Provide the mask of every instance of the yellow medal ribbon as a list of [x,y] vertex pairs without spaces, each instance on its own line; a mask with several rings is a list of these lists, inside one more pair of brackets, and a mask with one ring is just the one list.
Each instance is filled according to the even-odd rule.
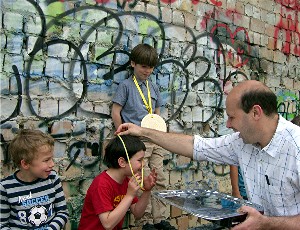
[[142,162],[142,173],[141,184],[138,180],[133,171],[132,166],[130,162],[130,160],[127,150],[126,146],[123,140],[120,135],[117,135],[121,141],[123,145],[124,149],[126,153],[127,158],[131,171],[132,175],[134,176],[136,181],[139,185],[142,190],[144,191],[145,189],[143,187],[144,172],[144,168],[143,161]]
[[135,76],[133,76],[133,80],[138,90],[145,105],[147,109],[149,114],[152,114],[152,106],[151,95],[148,83],[148,80],[146,80],[146,84],[148,93],[148,99],[149,103],[147,102],[143,93],[137,81]]

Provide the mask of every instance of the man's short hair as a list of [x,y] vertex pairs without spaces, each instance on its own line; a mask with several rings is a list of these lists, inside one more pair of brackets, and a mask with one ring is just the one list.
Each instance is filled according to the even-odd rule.
[[241,106],[242,110],[246,113],[250,113],[249,112],[254,105],[259,105],[262,109],[265,114],[265,115],[269,116],[277,113],[277,98],[275,94],[270,90],[266,88],[258,88],[254,89],[251,89],[242,94],[241,99]]

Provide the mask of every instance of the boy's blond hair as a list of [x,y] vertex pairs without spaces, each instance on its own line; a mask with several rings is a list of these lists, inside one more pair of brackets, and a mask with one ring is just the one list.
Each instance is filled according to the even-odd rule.
[[15,165],[19,167],[21,163],[21,159],[22,161],[24,159],[26,163],[30,163],[35,157],[39,147],[41,147],[45,145],[47,145],[52,148],[54,145],[54,139],[48,134],[43,133],[42,131],[38,130],[23,129],[18,132],[17,136],[13,139],[9,145],[8,149],[8,153],[9,153]]

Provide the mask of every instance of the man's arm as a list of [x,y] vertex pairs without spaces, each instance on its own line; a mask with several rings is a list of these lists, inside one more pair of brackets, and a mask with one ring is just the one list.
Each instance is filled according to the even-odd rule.
[[129,134],[135,136],[140,136],[148,139],[152,142],[158,145],[171,152],[191,158],[193,157],[193,146],[194,140],[193,136],[186,135],[184,134],[172,133],[168,133],[155,130],[154,129],[142,128],[136,125],[129,123],[124,123],[117,128],[116,134],[124,135],[128,135]]
[[122,120],[121,115],[122,106],[116,103],[113,103],[112,110],[111,114],[113,122],[114,122],[114,125],[116,129],[122,124]]
[[300,215],[292,216],[270,217],[262,215],[262,214],[255,209],[251,207],[247,206],[244,206],[240,208],[240,212],[247,213],[247,217],[245,221],[232,228],[232,230],[283,230],[281,229],[288,230],[299,230],[300,228]]

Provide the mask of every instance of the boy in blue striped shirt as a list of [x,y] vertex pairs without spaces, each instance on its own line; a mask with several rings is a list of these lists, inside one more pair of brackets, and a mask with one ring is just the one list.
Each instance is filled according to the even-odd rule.
[[11,229],[34,229],[38,230],[51,229],[56,230],[63,229],[68,219],[68,212],[61,182],[57,174],[53,169],[54,165],[53,159],[54,139],[50,136],[38,130],[21,130],[15,138],[11,141],[8,150],[13,162],[19,169],[11,175],[0,181],[0,194],[1,204],[0,229],[6,230]]

